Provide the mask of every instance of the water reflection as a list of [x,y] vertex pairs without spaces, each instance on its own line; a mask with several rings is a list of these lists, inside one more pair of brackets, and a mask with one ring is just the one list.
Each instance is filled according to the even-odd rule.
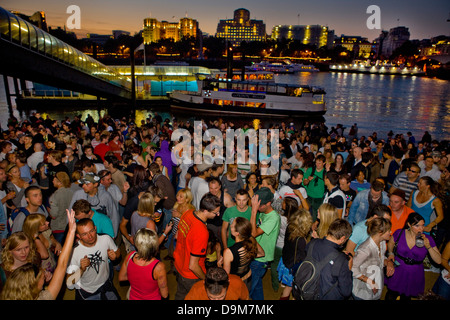
[[449,139],[450,125],[449,117],[450,111],[450,82],[443,80],[408,76],[341,73],[336,72],[330,73],[321,72],[305,76],[302,72],[295,75],[277,75],[276,81],[283,82],[316,85],[324,87],[326,91],[327,111],[325,117],[327,126],[330,127],[340,123],[349,128],[354,122],[358,123],[360,136],[370,134],[374,131],[378,132],[380,137],[385,137],[391,128],[395,133],[405,133],[410,130],[416,137],[421,138],[425,130],[429,131],[435,139]]

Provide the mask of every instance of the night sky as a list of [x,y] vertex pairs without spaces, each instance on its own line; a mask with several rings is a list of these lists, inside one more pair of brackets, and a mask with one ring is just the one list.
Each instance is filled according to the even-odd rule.
[[379,6],[381,13],[381,29],[386,30],[399,26],[407,26],[411,34],[411,39],[425,39],[440,35],[450,35],[450,4],[449,0],[370,0],[316,0],[312,1],[290,0],[249,0],[245,1],[227,0],[126,0],[64,0],[60,1],[52,0],[0,0],[0,6],[8,10],[14,10],[30,15],[37,11],[45,11],[48,25],[53,27],[64,26],[70,14],[65,12],[69,5],[78,5],[81,10],[81,30],[73,30],[79,38],[84,37],[88,33],[111,34],[113,30],[123,30],[134,34],[142,29],[143,19],[149,17],[174,22],[185,16],[196,19],[202,31],[214,36],[219,19],[233,18],[234,9],[245,8],[250,11],[251,19],[263,20],[266,25],[266,33],[271,34],[273,25],[286,24],[318,24],[328,26],[338,36],[342,34],[367,37],[371,41],[378,37],[381,30],[371,30],[367,28],[366,23],[370,15],[366,13],[368,6],[373,5]]

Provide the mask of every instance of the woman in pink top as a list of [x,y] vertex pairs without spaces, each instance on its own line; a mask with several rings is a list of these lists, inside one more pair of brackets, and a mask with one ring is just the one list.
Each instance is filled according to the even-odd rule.
[[135,233],[134,243],[136,250],[129,253],[123,263],[118,276],[120,281],[129,281],[130,285],[130,289],[128,295],[128,300],[155,300],[168,299],[168,293],[167,276],[164,264],[155,258],[157,254],[159,246],[158,236],[155,231],[146,228],[142,228]]

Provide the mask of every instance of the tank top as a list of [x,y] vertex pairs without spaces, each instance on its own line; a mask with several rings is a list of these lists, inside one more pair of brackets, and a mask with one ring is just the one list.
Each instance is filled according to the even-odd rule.
[[[429,200],[423,203],[421,203],[417,202],[417,196],[418,192],[417,190],[413,192],[412,198],[411,209],[418,213],[424,218],[425,222],[425,226],[426,226],[431,222],[430,219],[432,214],[434,210],[434,206],[432,203],[436,197],[432,196]],[[430,234],[426,232],[425,232],[423,233]]]
[[156,279],[154,279],[153,272],[155,267],[160,261],[155,258],[149,265],[145,266],[139,266],[132,260],[136,252],[133,252],[130,256],[128,263],[127,270],[128,280],[130,284],[130,289],[129,300],[161,300],[161,295],[159,289],[158,283]]
[[230,265],[230,274],[234,274],[242,278],[244,276],[250,271],[250,265],[251,261],[242,241],[236,243],[229,248],[233,256],[233,260]]
[[[151,218],[147,216],[140,216],[136,210],[132,215],[130,223],[131,227],[131,235],[134,236],[139,229],[144,228],[145,228],[149,220],[151,220]],[[156,232],[158,232],[158,229],[156,225]]]

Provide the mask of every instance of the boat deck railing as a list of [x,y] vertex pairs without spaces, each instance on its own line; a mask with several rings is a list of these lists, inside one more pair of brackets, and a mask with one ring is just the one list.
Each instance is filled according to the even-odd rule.
[[325,94],[325,91],[321,88],[312,86],[300,85],[285,84],[261,82],[243,81],[227,81],[213,80],[205,85],[204,89],[233,92],[252,93],[261,93],[274,95],[295,96],[300,96],[303,94],[310,94],[314,95],[319,94]]

